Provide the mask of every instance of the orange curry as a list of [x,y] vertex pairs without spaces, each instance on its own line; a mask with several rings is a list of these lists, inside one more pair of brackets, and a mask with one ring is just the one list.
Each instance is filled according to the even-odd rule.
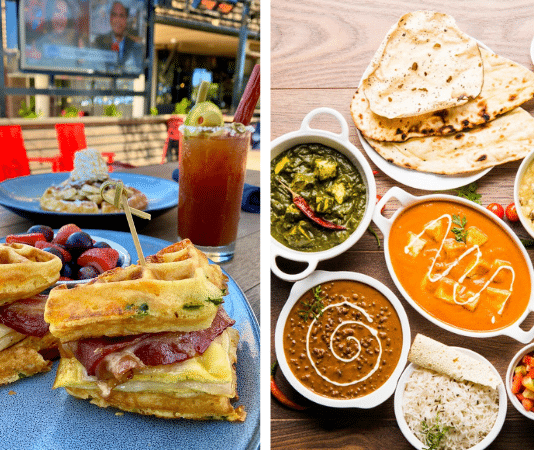
[[397,217],[391,230],[388,243],[392,266],[397,277],[409,296],[424,310],[442,322],[461,329],[473,331],[490,331],[504,328],[517,321],[527,307],[531,293],[531,279],[528,265],[522,253],[516,244],[503,229],[490,219],[473,208],[456,202],[439,200],[416,204],[408,208]]

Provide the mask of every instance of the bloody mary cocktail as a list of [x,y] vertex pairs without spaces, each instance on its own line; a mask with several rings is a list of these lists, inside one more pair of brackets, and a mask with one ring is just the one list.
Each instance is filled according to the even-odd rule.
[[249,130],[238,132],[234,127],[226,126],[209,129],[200,127],[200,132],[187,132],[187,126],[183,134],[179,162],[178,235],[180,239],[188,238],[214,261],[219,262],[230,260],[233,256],[240,213],[246,167],[247,154],[250,147],[251,134]]

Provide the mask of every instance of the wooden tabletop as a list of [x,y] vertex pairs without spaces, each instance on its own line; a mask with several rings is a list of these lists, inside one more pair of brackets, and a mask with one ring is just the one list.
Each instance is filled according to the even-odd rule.
[[[534,16],[531,2],[523,1],[502,2],[477,0],[469,1],[405,1],[387,0],[348,2],[337,0],[309,0],[305,2],[288,2],[284,0],[271,0],[271,140],[298,129],[306,114],[318,107],[331,107],[340,112],[349,124],[351,142],[362,151],[373,169],[377,169],[363,151],[350,115],[349,106],[364,70],[391,26],[405,13],[420,9],[434,10],[452,15],[461,29],[485,44],[497,54],[522,64],[531,70],[530,46],[534,33]],[[282,390],[291,398],[310,407],[302,412],[288,409],[275,400],[271,400],[271,449],[300,449],[340,448],[356,450],[371,449],[412,449],[398,428],[393,411],[393,398],[371,410],[338,410],[321,407],[307,402],[295,392],[278,370],[276,379]],[[510,358],[524,345],[508,337],[480,338],[465,338],[444,330],[422,317],[403,299],[388,273],[382,248],[370,233],[365,233],[359,242],[342,255],[319,264],[318,269],[332,271],[347,270],[367,274],[384,283],[401,299],[409,319],[412,337],[421,332],[448,345],[466,347],[486,357],[504,378]],[[497,201],[505,206],[513,201],[513,184],[519,161],[494,168],[477,182],[483,206]],[[507,450],[533,448],[534,423],[518,413],[508,400],[508,412],[502,431],[490,448]],[[274,333],[277,319],[292,286],[271,274],[271,360],[274,361]],[[429,192],[406,187],[381,172],[376,175],[377,193],[382,195],[392,186],[399,186],[413,194],[420,195]],[[311,123],[316,128],[339,132],[339,125],[325,115]],[[517,223],[511,226],[519,236],[528,236],[521,225]],[[534,324],[532,313],[523,324],[530,329]],[[534,106],[530,102],[523,107],[534,114]],[[534,249],[528,249],[529,257],[534,257]]]
[[[235,256],[231,261],[220,265],[236,282],[240,286],[249,302],[258,320],[260,311],[260,283],[259,254],[258,250],[260,239],[260,225],[259,214],[248,213],[242,211],[238,231]],[[176,207],[154,218],[145,225],[138,227],[138,232],[143,235],[149,236],[173,242],[177,241],[177,208]],[[10,234],[24,233],[33,223],[17,215],[0,206],[0,236],[4,237]],[[133,169],[120,169],[121,172],[136,173],[171,180],[172,172],[177,166],[177,162],[171,163],[146,166]],[[259,187],[259,171],[248,170],[245,182]],[[127,223],[125,219],[123,231],[128,231]],[[83,228],[84,224],[76,224]]]

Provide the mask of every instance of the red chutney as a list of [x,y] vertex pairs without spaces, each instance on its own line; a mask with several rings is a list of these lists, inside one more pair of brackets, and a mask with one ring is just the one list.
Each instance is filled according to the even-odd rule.
[[531,295],[531,279],[528,265],[519,247],[499,225],[475,209],[458,202],[437,200],[417,204],[409,207],[396,218],[391,229],[388,242],[390,259],[396,276],[412,300],[433,317],[451,326],[470,331],[482,332],[502,329],[517,321],[526,309]]
[[[284,351],[289,367],[298,380],[306,387],[319,395],[335,399],[351,399],[365,396],[375,391],[389,379],[399,361],[402,348],[402,329],[400,320],[394,308],[386,297],[374,288],[362,283],[350,280],[334,280],[315,287],[305,293],[295,304],[290,312],[284,328]],[[312,305],[319,298],[323,305],[322,312],[316,319],[312,314],[306,314],[309,309],[306,305]]]

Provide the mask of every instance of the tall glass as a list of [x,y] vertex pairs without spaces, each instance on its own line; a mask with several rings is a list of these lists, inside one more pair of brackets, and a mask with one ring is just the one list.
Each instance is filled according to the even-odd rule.
[[246,168],[246,160],[251,140],[251,132],[248,127],[244,132],[236,132],[234,127],[228,126],[214,128],[200,127],[192,132],[191,127],[185,127],[182,136],[182,144],[179,159],[178,239],[188,238],[214,262],[222,262],[230,260],[234,256]]

